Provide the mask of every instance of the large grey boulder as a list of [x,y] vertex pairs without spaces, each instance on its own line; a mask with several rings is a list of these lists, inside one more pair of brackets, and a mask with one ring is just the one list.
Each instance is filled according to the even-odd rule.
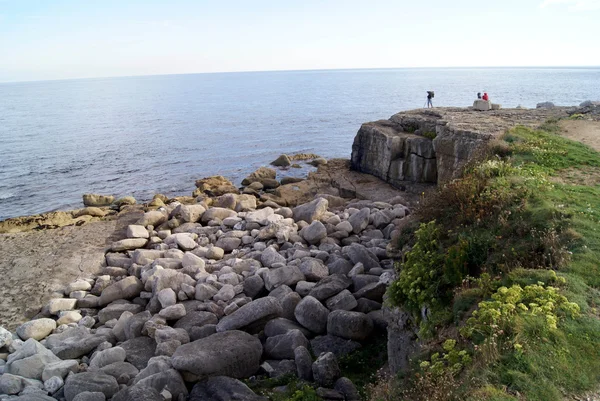
[[[40,340],[48,336],[57,326],[56,321],[52,319],[46,318],[42,318],[40,319],[32,320],[25,323],[18,327],[16,331],[18,336],[24,341],[32,338],[36,340]],[[7,343],[8,339],[3,342]],[[12,343],[12,337],[10,341]]]
[[269,291],[281,285],[293,286],[300,281],[305,280],[305,276],[296,265],[289,265],[269,270],[265,276],[264,282],[265,288]]
[[112,243],[110,250],[114,252],[120,252],[129,250],[133,250],[144,247],[147,244],[148,240],[144,238],[129,238],[121,240]]
[[316,383],[321,386],[330,388],[341,375],[341,371],[337,362],[335,355],[331,352],[326,352],[328,353],[321,354],[312,365],[313,376]]
[[146,388],[153,388],[160,392],[166,389],[171,393],[174,399],[179,399],[179,397],[186,397],[188,393],[186,386],[179,372],[173,369],[169,369],[164,371],[153,374],[136,382],[135,386]]
[[266,267],[270,267],[277,263],[281,263],[285,264],[287,260],[272,247],[271,246],[262,251],[261,260],[262,264]]
[[217,333],[205,338],[180,346],[173,355],[171,360],[174,368],[183,371],[187,371],[198,377],[214,376],[223,375],[236,378],[244,378],[255,374],[259,368],[259,364],[263,349],[261,342],[255,337],[242,331],[232,330],[224,332]]
[[126,357],[126,351],[121,347],[113,347],[96,353],[91,360],[89,364],[89,371],[98,370],[103,367],[115,363],[120,362],[124,362]]
[[149,360],[155,355],[156,343],[154,339],[147,337],[138,337],[124,342],[118,345],[126,351],[126,361],[130,363],[139,370],[144,369],[147,365]]
[[347,288],[352,284],[352,280],[347,277],[340,274],[333,274],[326,277],[321,280],[310,290],[309,295],[314,297],[319,300],[322,301],[331,297],[339,293]]
[[328,201],[322,198],[318,198],[310,202],[293,208],[293,218],[296,222],[300,221],[304,221],[311,224],[314,220],[319,220],[328,209]]
[[335,382],[334,389],[344,395],[346,401],[361,401],[361,396],[353,382],[349,378],[341,377]]
[[299,330],[306,336],[310,336],[310,331],[305,328],[297,323],[291,320],[281,317],[283,318],[276,318],[271,320],[265,325],[264,332],[267,337],[275,336],[287,333],[288,331],[295,330]]
[[119,319],[121,315],[125,312],[129,312],[135,315],[135,314],[140,313],[143,309],[142,305],[122,302],[124,303],[114,303],[107,306],[98,312],[98,319],[101,324],[103,324],[113,319]]
[[321,221],[315,220],[308,226],[302,229],[299,234],[304,239],[310,244],[317,244],[323,239],[327,236],[327,230]]
[[166,399],[155,389],[150,387],[134,386],[124,388],[120,391],[113,397],[111,401],[163,401]]
[[329,271],[327,266],[323,264],[321,260],[315,258],[307,257],[302,259],[302,261],[299,266],[300,271],[303,273],[307,281],[318,281],[329,275]]
[[254,298],[258,295],[264,290],[265,286],[264,281],[259,275],[255,274],[255,275],[249,277],[244,281],[243,285],[244,289],[244,293],[250,298]]
[[211,324],[216,324],[218,321],[217,316],[213,313],[205,311],[190,311],[183,317],[176,322],[173,326],[176,329],[180,328],[184,329],[190,334],[193,327],[200,327]]
[[266,397],[256,395],[252,390],[239,380],[230,377],[222,376],[218,376],[205,379],[195,384],[189,396],[188,401],[204,401],[208,400],[215,401],[268,401]]
[[267,338],[264,349],[267,357],[275,359],[294,359],[294,350],[299,346],[307,347],[309,346],[309,342],[302,332],[296,329],[297,330],[291,330],[283,334],[270,337]]
[[318,336],[311,340],[311,348],[316,356],[326,352],[333,352],[338,358],[349,354],[360,348],[361,344],[355,341],[346,339],[328,334],[323,336]]
[[335,310],[330,313],[328,317],[327,330],[328,334],[351,340],[360,341],[367,339],[372,332],[374,327],[372,319],[364,313],[341,310]]
[[296,366],[298,378],[302,380],[309,381],[313,381],[312,365],[313,361],[309,351],[308,351],[307,347],[301,346],[294,349],[294,358]]
[[328,309],[315,298],[311,296],[306,296],[297,306],[295,312],[295,317],[300,324],[313,332],[319,334],[325,332],[327,327],[327,320],[329,313]]
[[72,375],[66,379],[64,389],[64,394],[67,401],[72,401],[79,394],[85,392],[100,392],[104,394],[106,398],[110,398],[119,391],[119,387],[115,378],[104,373],[100,372],[85,372]]
[[127,384],[130,380],[138,375],[139,371],[136,367],[131,364],[127,362],[116,362],[100,368],[100,371],[116,378],[119,384]]
[[144,288],[144,286],[138,278],[134,276],[129,276],[115,283],[110,285],[102,291],[99,303],[101,306],[106,305],[118,299],[130,299],[138,296]]
[[204,212],[201,218],[201,222],[204,224],[216,219],[221,221],[227,218],[232,217],[236,217],[237,213],[231,209],[216,207],[212,207]]
[[77,373],[79,368],[78,360],[61,360],[56,362],[50,363],[45,365],[44,371],[42,373],[42,380],[45,381],[55,376],[60,377],[64,379],[69,372]]
[[218,333],[229,330],[235,330],[254,324],[266,323],[267,321],[280,316],[283,311],[280,303],[275,297],[268,297],[260,298],[240,307],[240,308],[231,314],[221,319],[216,328]]
[[15,352],[10,355],[8,362],[4,367],[4,372],[30,379],[41,380],[45,366],[51,363],[60,361],[60,359],[38,342],[32,338],[23,343],[21,347]]
[[93,350],[100,344],[111,338],[104,335],[91,334],[91,333],[80,330],[82,328],[76,327],[57,335],[53,335],[47,338],[57,336],[56,340],[53,339],[53,342],[46,341],[46,345],[50,348],[55,355],[62,359],[76,359],[87,354]]
[[325,304],[328,309],[332,311],[337,310],[352,310],[358,306],[358,303],[350,291],[344,290],[339,293],[326,300]]
[[357,234],[364,230],[367,226],[369,222],[370,212],[370,208],[363,208],[358,212],[353,214],[347,221],[352,225],[353,233]]
[[367,272],[372,268],[376,268],[380,267],[379,261],[377,257],[363,245],[355,243],[350,245],[342,248],[342,253],[346,255],[355,266],[358,263],[362,263],[364,267]]

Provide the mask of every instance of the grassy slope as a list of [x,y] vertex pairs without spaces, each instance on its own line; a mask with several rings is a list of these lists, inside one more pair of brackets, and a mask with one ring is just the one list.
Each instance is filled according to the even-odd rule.
[[[401,269],[401,280],[391,288],[392,300],[416,312],[425,304],[433,311],[427,322],[421,322],[423,338],[427,339],[421,359],[429,364],[436,361],[430,357],[435,352],[446,355],[439,347],[444,337],[458,340],[457,348],[468,352],[472,359],[453,371],[447,359],[438,364],[440,371],[419,367],[401,380],[405,390],[376,395],[371,399],[488,400],[562,400],[564,396],[598,388],[600,381],[600,321],[597,307],[600,298],[600,186],[581,186],[568,181],[573,170],[585,174],[588,169],[600,166],[600,154],[581,144],[559,137],[556,124],[547,124],[537,131],[517,127],[505,136],[505,142],[496,147],[497,155],[491,157],[494,162],[472,167],[463,180],[444,189],[424,206],[421,222],[435,218],[440,235],[428,238],[428,249],[413,250],[414,258],[408,257]],[[491,331],[494,337],[460,336],[457,329],[463,328],[478,302],[485,301],[501,286],[526,285],[541,283],[541,289],[553,286],[570,301],[578,304],[581,312],[577,317],[572,317],[557,310],[558,325],[555,329],[548,327],[544,313],[513,312],[503,325]],[[411,270],[423,278],[417,284],[414,276],[407,276]],[[432,290],[438,303],[428,299]],[[428,296],[416,297],[415,292]],[[410,232],[402,238],[411,238]]]

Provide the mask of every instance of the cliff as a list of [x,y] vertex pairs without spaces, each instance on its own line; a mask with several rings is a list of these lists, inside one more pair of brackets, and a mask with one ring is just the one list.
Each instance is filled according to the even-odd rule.
[[443,183],[457,177],[463,166],[477,154],[485,143],[517,125],[536,127],[551,118],[567,117],[574,108],[556,107],[551,109],[505,109],[482,112],[467,108],[449,108],[421,109],[397,113],[388,119],[363,124],[356,135],[352,148],[351,166],[354,170],[374,175],[396,187],[402,188],[409,183]]

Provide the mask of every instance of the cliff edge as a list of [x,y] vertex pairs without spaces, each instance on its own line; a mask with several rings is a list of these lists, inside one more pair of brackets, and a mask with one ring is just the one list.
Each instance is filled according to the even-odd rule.
[[566,117],[574,111],[574,107],[556,107],[532,109],[505,109],[482,112],[469,108],[450,108],[420,109],[397,113],[388,119],[363,124],[356,135],[352,148],[351,169],[373,175],[398,188],[403,188],[410,183],[444,183],[458,176],[463,166],[477,154],[485,143],[517,125],[537,127],[548,119]]

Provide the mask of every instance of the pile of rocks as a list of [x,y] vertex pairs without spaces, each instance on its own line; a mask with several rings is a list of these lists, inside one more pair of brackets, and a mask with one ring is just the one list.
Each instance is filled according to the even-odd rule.
[[[351,201],[330,211],[328,199],[320,197],[294,208],[270,206],[264,201],[257,210],[257,198],[250,194],[226,193],[213,199],[199,196],[197,204],[169,203],[157,210],[146,212],[137,224],[128,226],[127,237],[111,244],[102,276],[73,282],[51,300],[36,319],[21,325],[14,334],[0,328],[0,394],[17,395],[19,400],[206,400],[229,399],[233,394],[247,400],[263,400],[238,380],[256,375],[275,377],[290,374],[318,383],[318,392],[324,399],[359,400],[354,384],[341,376],[337,358],[361,347],[360,342],[386,326],[381,310],[384,293],[395,272],[387,249],[398,221],[408,214],[407,208],[392,198],[389,202]],[[188,385],[196,383],[188,395]]]

